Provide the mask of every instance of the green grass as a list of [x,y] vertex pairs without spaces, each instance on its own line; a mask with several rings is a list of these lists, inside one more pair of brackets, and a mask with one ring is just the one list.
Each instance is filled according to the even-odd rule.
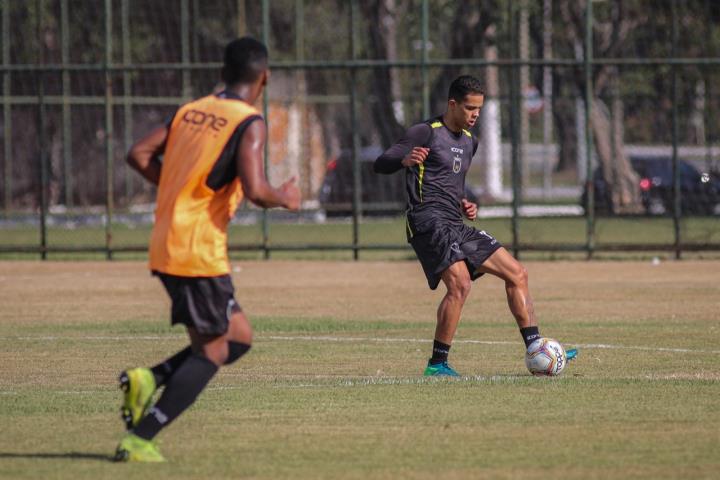
[[457,381],[426,379],[420,376],[430,350],[435,308],[443,292],[429,292],[416,262],[241,262],[235,276],[238,298],[254,324],[255,342],[250,354],[234,366],[223,369],[193,407],[160,435],[161,449],[170,462],[163,465],[117,465],[108,461],[122,432],[115,379],[120,369],[157,362],[186,344],[182,328],[168,327],[168,305],[159,283],[148,275],[142,263],[98,263],[5,262],[0,271],[0,423],[0,478],[100,479],[105,478],[303,478],[307,479],[426,478],[715,478],[720,467],[717,451],[720,440],[720,326],[717,315],[719,262],[540,263],[527,264],[543,333],[580,347],[580,356],[559,379],[531,378],[524,369],[522,344],[507,310],[501,281],[486,277],[474,284],[451,355],[452,364],[467,377]]
[[[596,224],[596,244],[600,246],[610,244],[661,244],[672,245],[674,241],[673,219],[640,217],[628,218],[599,217]],[[270,223],[269,228],[269,244],[271,248],[313,244],[336,245],[351,245],[353,240],[352,223],[331,221],[323,224],[291,223]],[[556,218],[524,218],[519,220],[519,241],[524,244],[565,244],[584,245],[586,241],[586,222],[584,218],[560,217]],[[361,251],[363,259],[403,259],[414,258],[406,242],[404,218],[380,220],[365,219],[359,229],[359,245],[366,246],[382,244],[408,248],[400,251]],[[52,227],[47,230],[49,247],[102,248],[105,244],[105,230],[101,227],[66,229]],[[720,244],[720,222],[715,218],[692,217],[681,220],[681,238],[684,243]],[[125,225],[113,225],[112,243],[116,248],[131,247],[144,249],[150,237],[150,226],[131,228]],[[38,229],[22,227],[1,229],[0,247],[39,245]],[[257,245],[262,243],[262,225],[232,225],[229,230],[230,245]],[[512,242],[512,222],[508,219],[480,219],[473,224],[487,231],[507,245]],[[352,251],[324,250],[286,252],[278,251],[272,253],[274,258],[352,259]],[[105,253],[49,253],[51,259],[103,259]],[[262,253],[255,251],[240,251],[232,254],[235,259],[262,259]],[[145,259],[145,253],[118,253],[116,259]],[[37,254],[4,253],[0,258],[37,258]]]

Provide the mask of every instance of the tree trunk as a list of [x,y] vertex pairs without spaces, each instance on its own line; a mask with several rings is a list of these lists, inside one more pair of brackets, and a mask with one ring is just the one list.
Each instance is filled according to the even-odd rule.
[[[481,152],[485,166],[485,188],[488,195],[493,198],[499,198],[502,194],[502,163],[501,140],[501,115],[499,95],[498,66],[488,66],[485,70],[486,93],[484,106],[481,112],[482,116],[481,126],[482,130],[481,140],[482,144]],[[485,60],[494,61],[498,59],[497,47],[495,43],[495,26],[490,26],[486,32],[488,43],[485,49]]]
[[[557,138],[559,145],[559,149],[558,160],[555,169],[557,171],[566,171],[575,167],[577,155],[577,132],[575,126],[575,106],[573,100],[559,95],[554,95],[552,99],[552,112],[557,134]],[[558,85],[557,80],[553,84]]]
[[[529,77],[529,68],[526,64],[520,67],[520,94],[522,99],[520,112],[520,141],[522,146],[520,150],[521,179],[522,189],[524,192],[529,186],[531,168],[528,161],[529,158],[528,151],[530,135],[530,125],[529,112],[527,106],[527,94],[530,82]],[[527,0],[520,0],[520,14],[519,51],[521,60],[527,60],[529,57],[529,16]]]
[[[548,66],[543,66],[543,109],[543,197],[549,197],[552,186],[552,181],[553,159],[551,152],[553,138],[553,111],[552,107],[553,101],[552,67]],[[544,60],[552,59],[552,4],[551,0],[543,0],[543,20],[542,55]]]
[[[404,130],[403,126],[397,121],[394,107],[393,88],[393,78],[391,69],[384,68],[373,71],[372,78],[372,90],[377,99],[371,106],[372,116],[377,127],[377,132],[381,138],[381,143],[386,146],[394,143]],[[361,9],[367,20],[366,24],[371,58],[388,58],[389,51],[396,52],[396,45],[390,46],[389,42],[395,42],[396,38],[393,0],[377,0],[361,2]]]
[[[482,54],[484,46],[485,35],[492,25],[498,23],[498,14],[499,8],[495,0],[484,0],[475,2],[467,1],[454,2],[456,9],[453,16],[450,38],[449,58],[473,58]],[[462,67],[455,65],[447,65],[442,68],[440,73],[431,88],[431,113],[442,113],[447,105],[448,86],[462,71]]]
[[[593,100],[590,120],[595,146],[603,175],[610,187],[612,206],[615,213],[623,214],[642,213],[642,205],[639,187],[639,177],[632,167],[624,151],[623,144],[622,108],[615,104],[616,112],[612,124],[609,110],[603,101],[596,97]],[[616,152],[613,152],[613,144],[617,145]],[[592,179],[592,172],[588,172],[588,176]]]

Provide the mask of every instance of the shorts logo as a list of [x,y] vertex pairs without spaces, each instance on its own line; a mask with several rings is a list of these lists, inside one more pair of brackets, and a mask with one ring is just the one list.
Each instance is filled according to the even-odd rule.
[[226,317],[228,321],[231,319],[233,311],[233,307],[237,304],[236,303],[234,299],[230,299],[227,306],[226,311]]
[[459,173],[461,169],[462,164],[462,160],[459,156],[455,156],[453,160],[453,172],[455,173]]
[[490,244],[493,245],[497,244],[497,240],[493,237],[487,233],[483,230],[478,233],[486,237],[491,240]]
[[453,242],[450,247],[451,250],[456,253],[461,253],[461,251],[458,242]]

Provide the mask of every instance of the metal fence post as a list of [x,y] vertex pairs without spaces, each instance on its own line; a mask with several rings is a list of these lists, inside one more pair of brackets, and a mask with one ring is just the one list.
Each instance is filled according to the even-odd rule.
[[[39,201],[40,205],[40,237],[41,257],[42,261],[47,259],[47,219],[48,201],[47,197],[48,191],[48,176],[46,158],[45,132],[46,118],[44,83],[44,72],[40,71],[38,75],[38,140],[40,171],[40,197]],[[37,47],[42,50],[42,44]]]
[[595,246],[594,184],[592,180],[593,178],[592,146],[591,114],[593,99],[593,84],[592,73],[593,51],[593,36],[592,27],[593,19],[592,0],[587,0],[585,20],[585,43],[584,66],[585,87],[584,91],[585,101],[585,142],[586,146],[585,150],[586,156],[586,189],[587,193],[586,208],[586,217],[587,221],[586,228],[586,250],[588,259],[592,258]]
[[112,261],[112,230],[114,181],[113,168],[113,136],[114,132],[113,119],[113,90],[111,70],[112,58],[112,0],[105,0],[105,66],[104,70],[105,82],[105,144],[106,148],[105,157],[106,179],[106,258]]
[[[266,87],[263,94],[263,116],[265,120],[267,128],[266,142],[264,148],[264,169],[266,177],[268,176],[269,166],[269,144],[271,139],[268,115],[269,107],[268,91]],[[270,13],[269,0],[262,0],[262,41],[270,51],[269,39],[270,21]],[[264,254],[264,259],[270,259],[269,238],[268,211],[267,208],[263,208],[262,215],[262,247]]]
[[[305,59],[305,0],[295,0],[295,58],[297,62],[303,62]],[[304,68],[298,68],[293,70],[293,76],[296,86],[296,96],[295,101],[300,118],[300,123],[304,124],[308,118],[308,84]],[[311,193],[313,190],[313,177],[314,169],[311,161],[305,161],[299,160],[298,169],[298,182],[301,192]],[[310,158],[310,138],[298,137],[298,159],[306,158]]]
[[430,94],[428,64],[429,56],[428,46],[429,38],[429,4],[428,0],[422,0],[421,23],[421,42],[422,40],[421,60],[422,97],[423,104],[422,106],[423,118],[426,119],[430,118]]
[[[46,160],[45,130],[46,118],[44,74],[42,69],[38,74],[38,138],[40,185],[39,192],[40,196],[39,200],[40,212],[40,238],[41,260],[47,260],[47,211],[48,207],[47,194],[48,176]],[[36,4],[37,22],[37,38],[42,39],[42,0],[37,0]],[[38,42],[37,46],[38,50],[37,54],[40,66],[44,64],[44,48],[42,42]]]
[[[10,213],[12,202],[12,191],[13,187],[12,176],[12,139],[11,116],[11,105],[10,101],[11,87],[11,73],[6,70],[3,74],[3,123],[4,145],[4,167],[3,171],[4,193],[4,207],[6,215]],[[9,66],[10,62],[10,35],[9,30],[10,4],[10,0],[2,0],[2,60],[3,66]]]
[[[122,53],[122,59],[124,66],[122,74],[123,80],[123,93],[124,97],[123,108],[123,149],[126,153],[130,148],[133,141],[133,118],[132,116],[133,106],[131,98],[132,86],[130,73],[127,68],[131,61],[129,22],[129,0],[122,0],[121,5],[121,31]],[[125,168],[125,191],[126,201],[130,202],[134,193],[134,180],[135,176],[130,168]]]
[[[354,65],[350,70],[350,129],[352,132],[352,155],[353,177],[353,194],[352,205],[353,227],[353,239],[352,243],[353,249],[353,259],[357,260],[359,256],[358,249],[359,233],[360,227],[359,223],[360,215],[362,215],[362,181],[360,167],[360,137],[358,131],[357,77],[357,69]],[[350,53],[353,61],[358,60],[357,43],[355,27],[356,23],[357,7],[357,0],[353,0],[350,4]]]
[[190,72],[187,68],[187,66],[190,62],[190,23],[189,0],[181,0],[180,4],[181,16],[181,37],[180,41],[181,47],[181,61],[183,65],[182,72],[182,96],[188,100],[192,97],[192,89]]
[[246,31],[246,23],[247,23],[245,7],[245,0],[236,0],[238,15],[237,14],[236,35],[239,37],[243,36]]
[[195,63],[199,63],[200,54],[199,49],[199,30],[197,26],[200,21],[200,8],[198,0],[193,0],[191,7],[191,18],[193,18],[192,38],[191,57],[191,62]]
[[73,202],[74,183],[72,163],[72,139],[71,116],[71,108],[70,97],[72,96],[70,80],[70,73],[67,69],[67,64],[70,63],[69,55],[70,41],[70,29],[68,15],[68,0],[61,0],[60,6],[61,26],[61,59],[63,67],[62,74],[62,116],[63,168],[64,192],[64,200],[67,207],[73,207]]
[[[672,108],[672,161],[673,183],[673,217],[674,239],[675,259],[681,259],[681,231],[680,226],[681,206],[681,198],[680,177],[678,159],[678,139],[679,135],[678,112],[679,93],[677,65],[673,64],[671,68]],[[679,28],[678,23],[677,0],[672,0],[672,27],[671,37],[672,44],[671,51],[671,55],[674,59],[677,53],[678,33]]]
[[[516,63],[511,66],[510,116],[511,120],[511,159],[512,165],[511,176],[513,196],[512,201],[512,217],[511,221],[513,253],[516,258],[520,257],[519,240],[519,206],[522,194],[521,189],[520,161],[521,155],[520,122],[520,66]],[[510,2],[509,7],[510,35],[511,49],[513,60],[518,62],[519,56],[519,12],[516,5]]]

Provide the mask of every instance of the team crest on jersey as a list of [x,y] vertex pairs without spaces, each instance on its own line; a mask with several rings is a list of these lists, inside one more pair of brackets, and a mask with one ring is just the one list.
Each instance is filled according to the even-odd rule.
[[453,160],[453,172],[455,173],[459,173],[461,169],[462,164],[462,160],[459,156],[455,156]]

